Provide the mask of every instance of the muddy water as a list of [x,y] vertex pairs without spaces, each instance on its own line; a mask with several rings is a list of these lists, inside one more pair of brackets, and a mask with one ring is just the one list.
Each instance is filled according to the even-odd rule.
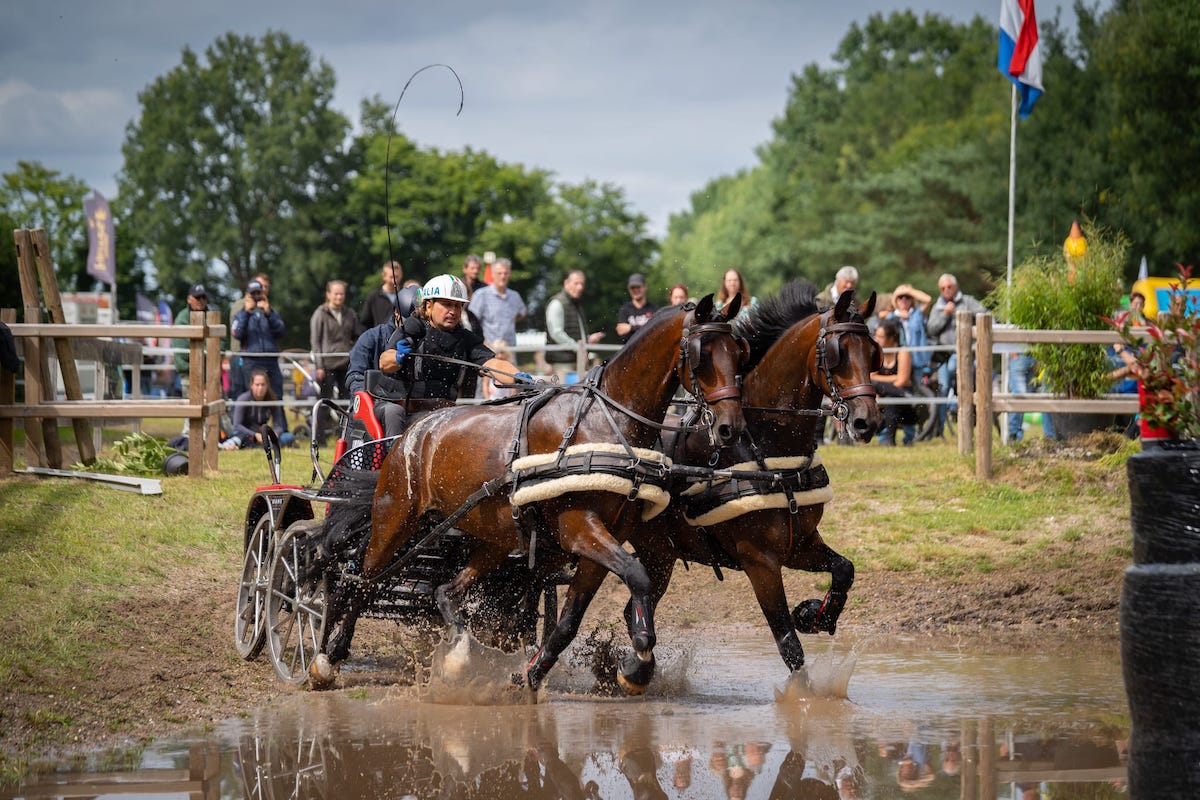
[[[352,689],[323,694],[298,693],[245,719],[228,721],[200,740],[161,743],[145,753],[139,770],[119,776],[126,782],[163,780],[162,792],[140,785],[141,797],[272,798],[894,798],[1020,798],[1078,788],[1091,798],[1119,797],[1124,768],[1118,749],[1129,728],[1117,652],[1089,652],[1076,655],[984,654],[922,641],[858,640],[840,635],[838,641],[809,639],[809,675],[789,679],[770,641],[730,639],[687,653],[660,646],[660,670],[648,695],[632,699],[597,695],[587,658],[562,662],[536,705],[506,687],[503,676],[517,661],[483,653],[442,652],[430,683],[419,688],[360,683]],[[25,789],[28,797],[48,795],[33,783]],[[72,776],[95,783],[100,776]]]

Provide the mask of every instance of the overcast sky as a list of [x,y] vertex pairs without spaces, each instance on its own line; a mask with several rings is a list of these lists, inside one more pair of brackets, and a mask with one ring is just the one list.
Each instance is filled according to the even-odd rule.
[[[622,186],[632,206],[649,217],[652,234],[663,234],[670,214],[687,208],[690,195],[712,178],[755,164],[754,148],[770,138],[770,123],[783,109],[791,76],[810,63],[832,66],[831,54],[852,22],[900,9],[939,13],[962,23],[979,14],[995,25],[1000,0],[893,0],[686,2],[643,0],[538,0],[482,2],[386,0],[206,0],[184,3],[173,0],[39,0],[29,3],[0,0],[10,24],[0,27],[0,172],[11,172],[18,160],[32,160],[82,179],[110,197],[115,195],[124,127],[138,114],[138,92],[178,64],[185,45],[200,54],[225,32],[260,36],[270,29],[285,31],[331,65],[337,76],[336,105],[357,125],[359,100],[376,94],[393,106],[408,76],[427,63],[442,62],[455,67],[465,87],[465,107],[457,118],[458,88],[449,72],[430,69],[414,81],[398,112],[400,128],[424,147],[483,149],[502,161],[547,169],[570,183],[589,178]],[[1038,16],[1051,16],[1056,8],[1044,2]],[[981,79],[1003,80],[996,72]]]

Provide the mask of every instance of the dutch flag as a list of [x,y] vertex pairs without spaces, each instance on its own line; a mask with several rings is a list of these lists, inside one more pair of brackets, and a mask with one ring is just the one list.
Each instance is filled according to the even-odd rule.
[[1023,119],[1029,116],[1037,99],[1043,94],[1042,77],[1042,66],[1034,4],[1034,0],[1001,0],[998,69],[1015,85],[1020,96],[1017,114]]

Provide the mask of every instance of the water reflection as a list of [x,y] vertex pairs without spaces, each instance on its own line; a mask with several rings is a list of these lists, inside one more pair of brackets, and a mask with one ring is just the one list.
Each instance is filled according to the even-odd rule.
[[[779,679],[775,651],[746,642],[726,642],[718,649],[663,660],[665,675],[657,695],[634,700],[587,695],[583,672],[566,669],[538,705],[462,705],[428,702],[428,692],[408,687],[358,685],[352,690],[321,695],[297,693],[245,720],[230,721],[203,742],[169,744],[149,750],[139,775],[146,778],[156,766],[199,778],[185,790],[203,798],[606,798],[967,798],[983,800],[1025,800],[1045,796],[1120,797],[1125,772],[1121,748],[1128,729],[1116,652],[1076,659],[1025,654],[1007,657],[950,651],[844,649],[817,654],[815,658],[854,666],[846,697],[805,695]],[[67,795],[31,785],[4,797]],[[179,797],[166,789],[137,796]],[[191,758],[210,765],[197,771]]]

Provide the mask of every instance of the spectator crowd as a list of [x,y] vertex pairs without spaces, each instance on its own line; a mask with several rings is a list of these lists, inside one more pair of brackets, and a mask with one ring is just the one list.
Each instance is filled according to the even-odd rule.
[[[517,371],[518,327],[533,327],[524,297],[513,285],[512,261],[490,254],[466,256],[459,275],[436,276],[439,286],[453,287],[444,324],[427,318],[420,281],[405,279],[404,266],[392,259],[380,267],[379,282],[355,309],[350,306],[351,289],[343,279],[326,283],[324,302],[309,316],[310,351],[283,355],[281,341],[289,326],[270,301],[271,282],[269,275],[256,273],[230,311],[231,349],[221,385],[241,426],[223,444],[227,449],[254,444],[253,426],[269,421],[284,434],[292,427],[283,400],[288,396],[348,401],[353,388],[362,388],[362,375],[354,372],[352,353],[368,334],[375,336],[366,369],[379,369],[379,352],[397,350],[392,338],[411,314],[424,320],[436,331],[467,330],[472,338],[461,354],[480,364],[496,359]],[[919,423],[928,434],[940,435],[948,415],[954,413],[956,313],[985,311],[979,300],[963,291],[953,273],[940,275],[935,296],[907,282],[877,296],[876,310],[867,324],[884,353],[882,367],[871,375],[880,398],[890,399],[883,406],[885,426],[878,436],[881,445],[914,444]],[[597,355],[588,350],[605,339],[605,328],[613,330],[622,346],[661,308],[688,302],[694,296],[685,284],[652,288],[643,273],[630,273],[626,283],[628,298],[616,311],[585,308],[586,273],[573,269],[544,306],[545,346],[523,354],[530,373],[572,383]],[[738,270],[728,269],[698,296],[712,291],[719,309],[739,294],[744,316],[759,302]],[[816,297],[818,308],[831,308],[844,293],[859,289],[860,273],[854,266],[842,266]],[[1008,356],[1008,391],[1026,393],[1036,387],[1037,365],[1024,353]],[[192,287],[175,323],[187,323],[191,312],[208,309],[207,290],[198,284]],[[1112,354],[1115,391],[1124,390],[1132,355],[1118,349]],[[325,437],[334,432],[327,412],[309,421],[306,409],[291,412]],[[485,380],[474,381],[476,398],[489,399],[506,394],[507,387]],[[1016,441],[1024,436],[1024,414],[1013,413],[1007,420],[1007,437]],[[177,375],[186,382],[189,357],[184,347],[173,356]],[[268,405],[267,411],[243,411],[242,407]],[[187,383],[176,380],[176,390],[187,394]],[[914,397],[913,405],[894,402]]]

